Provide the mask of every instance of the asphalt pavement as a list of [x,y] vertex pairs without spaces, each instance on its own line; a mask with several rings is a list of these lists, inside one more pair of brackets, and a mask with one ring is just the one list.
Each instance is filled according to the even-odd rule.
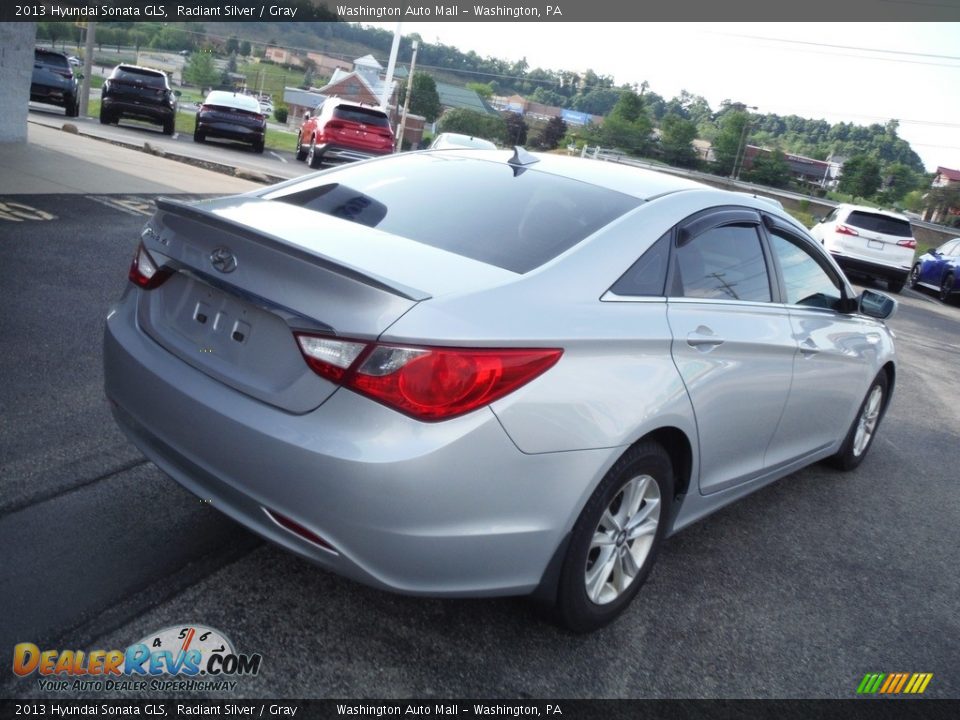
[[[960,668],[957,663],[960,521],[954,458],[960,415],[957,362],[960,357],[960,309],[907,289],[894,320],[900,363],[894,400],[867,460],[853,473],[841,474],[818,464],[784,479],[668,539],[649,581],[627,613],[610,627],[583,638],[559,631],[535,605],[522,599],[448,600],[403,597],[356,585],[259,540],[196,499],[142,458],[115,428],[102,392],[101,344],[104,316],[124,288],[133,248],[156,193],[184,192],[201,195],[238,191],[217,184],[241,180],[191,167],[167,177],[160,159],[122,148],[96,153],[85,144],[112,145],[74,136],[65,148],[59,130],[30,128],[34,176],[20,185],[45,189],[12,195],[7,177],[12,155],[0,145],[0,408],[0,546],[6,550],[0,574],[0,649],[25,641],[52,648],[121,649],[161,628],[190,623],[220,629],[241,652],[263,654],[262,671],[228,691],[164,691],[163,697],[275,698],[336,697],[619,698],[851,698],[866,672],[933,672],[926,698],[960,697]],[[52,693],[7,671],[0,675],[0,697],[77,697],[77,693]],[[158,696],[147,692],[100,692],[111,697]],[[59,156],[60,172],[43,179],[40,168],[55,168]],[[132,179],[142,162],[146,178]]]

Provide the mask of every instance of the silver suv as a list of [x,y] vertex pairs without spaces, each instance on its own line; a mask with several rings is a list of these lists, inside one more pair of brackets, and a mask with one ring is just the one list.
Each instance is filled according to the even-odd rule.
[[906,282],[912,266],[916,247],[909,219],[897,213],[861,206],[841,204],[809,231],[813,237],[821,242],[845,271],[885,280],[890,291],[899,293]]

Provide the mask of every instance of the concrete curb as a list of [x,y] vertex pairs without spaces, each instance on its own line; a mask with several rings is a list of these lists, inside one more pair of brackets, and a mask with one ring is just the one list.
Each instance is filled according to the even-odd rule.
[[[152,146],[147,140],[141,144],[105,138],[92,134],[82,132],[77,126],[71,123],[65,123],[60,127],[61,131],[79,135],[83,137],[142,152],[207,170],[267,185],[273,184],[285,181],[289,178],[267,174],[260,171],[196,158],[171,152]],[[43,123],[34,123],[46,127],[56,127]]]

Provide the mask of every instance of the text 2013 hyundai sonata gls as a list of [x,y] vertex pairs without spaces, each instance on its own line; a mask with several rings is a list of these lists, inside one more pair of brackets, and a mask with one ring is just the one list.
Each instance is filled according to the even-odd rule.
[[598,628],[623,611],[647,576],[663,537],[779,477],[827,457],[844,470],[858,466],[871,444],[894,387],[895,354],[885,323],[896,302],[871,290],[857,296],[832,260],[793,219],[769,202],[656,173],[595,161],[503,151],[445,151],[407,154],[352,164],[240,196],[193,203],[163,200],[142,234],[125,293],[108,318],[105,337],[105,386],[119,424],[148,457],[176,480],[252,530],[336,572],[379,587],[415,594],[470,596],[535,593],[553,602],[564,625],[579,631]]

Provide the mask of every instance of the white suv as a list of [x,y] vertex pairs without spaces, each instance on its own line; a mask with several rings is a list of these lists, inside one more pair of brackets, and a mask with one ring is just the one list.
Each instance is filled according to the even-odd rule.
[[885,280],[890,291],[898,294],[906,282],[912,266],[916,246],[909,219],[905,216],[892,212],[861,206],[841,204],[809,231],[813,237],[821,242],[845,271]]

